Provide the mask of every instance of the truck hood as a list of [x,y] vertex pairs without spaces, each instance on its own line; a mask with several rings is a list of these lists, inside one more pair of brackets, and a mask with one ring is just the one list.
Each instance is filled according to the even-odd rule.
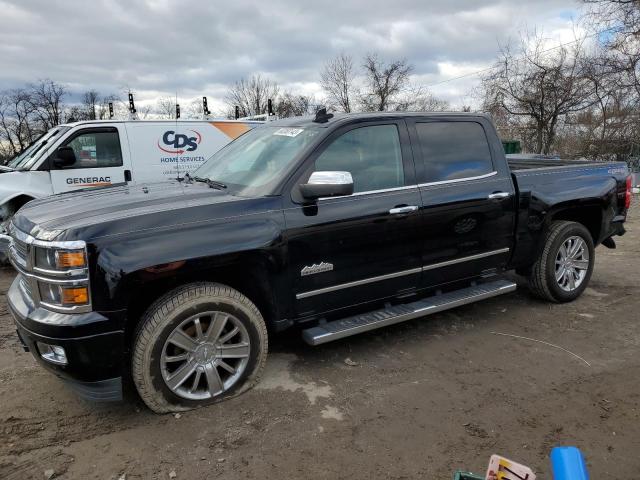
[[128,233],[145,229],[168,228],[177,225],[243,215],[260,209],[261,199],[234,196],[225,190],[216,190],[203,183],[161,182],[131,186],[127,185],[57,195],[29,202],[14,217],[13,222],[17,228],[43,240],[61,240],[80,239],[89,240],[95,237]]

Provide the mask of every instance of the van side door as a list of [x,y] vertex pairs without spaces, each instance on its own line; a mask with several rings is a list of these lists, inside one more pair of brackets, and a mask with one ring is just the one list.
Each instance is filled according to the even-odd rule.
[[[48,162],[54,194],[82,189],[106,186],[123,183],[127,180],[125,170],[130,171],[126,132],[123,126],[101,126],[80,128],[67,137],[50,155]],[[69,147],[73,152],[75,159],[75,163],[64,166],[57,164],[58,149]]]
[[414,151],[419,158],[416,162],[420,192],[423,204],[422,213],[423,222],[422,235],[422,287],[427,288],[469,278],[491,275],[505,267],[510,257],[514,241],[515,203],[515,190],[502,151],[496,151],[497,146],[487,139],[496,137],[491,125],[482,118],[453,116],[412,119],[409,123]]

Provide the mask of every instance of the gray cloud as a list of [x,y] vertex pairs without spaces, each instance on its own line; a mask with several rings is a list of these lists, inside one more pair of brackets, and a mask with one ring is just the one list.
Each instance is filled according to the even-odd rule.
[[526,2],[503,0],[455,0],[428,2],[424,0],[368,1],[351,0],[316,2],[287,0],[253,1],[244,0],[220,1],[117,0],[56,2],[32,0],[0,1],[0,90],[45,77],[67,84],[76,93],[92,87],[104,93],[116,92],[125,87],[131,88],[144,98],[177,92],[181,96],[206,94],[220,99],[228,83],[255,73],[262,73],[285,85],[314,85],[323,62],[342,50],[358,58],[368,51],[375,51],[388,58],[406,57],[415,67],[416,78],[437,81],[445,77],[438,65],[442,62],[459,66],[488,64],[495,58],[498,42],[516,34],[523,25],[541,26],[550,31],[566,26],[567,18],[576,6],[573,0],[533,0]]

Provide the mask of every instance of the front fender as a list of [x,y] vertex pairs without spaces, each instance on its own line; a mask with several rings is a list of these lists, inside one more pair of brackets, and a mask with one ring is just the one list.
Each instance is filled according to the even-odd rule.
[[112,309],[125,308],[131,299],[142,286],[159,278],[206,277],[208,272],[237,265],[252,265],[259,263],[267,272],[268,278],[279,284],[284,280],[285,255],[282,234],[284,219],[281,211],[256,214],[187,226],[151,232],[141,231],[123,236],[101,238],[89,247],[95,251],[90,257],[94,258],[92,285],[94,308],[105,308]]
[[45,197],[53,194],[49,173],[45,171],[35,171],[17,172],[8,172],[0,174],[0,206],[4,206],[12,200],[21,196],[26,196],[33,199]]

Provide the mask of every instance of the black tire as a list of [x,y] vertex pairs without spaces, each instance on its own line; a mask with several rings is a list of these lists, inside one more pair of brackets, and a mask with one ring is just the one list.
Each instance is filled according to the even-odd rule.
[[[568,221],[553,221],[545,232],[544,245],[540,255],[532,267],[528,280],[531,292],[538,297],[549,301],[559,303],[572,301],[579,297],[588,285],[594,267],[595,253],[593,241],[590,233],[585,226],[579,223]],[[568,291],[562,288],[556,278],[556,259],[563,244],[572,237],[579,237],[584,241],[588,254],[588,267],[580,284],[572,290]]]
[[[157,413],[165,413],[189,410],[236,396],[248,390],[258,382],[266,361],[268,346],[267,330],[262,315],[253,303],[245,296],[236,290],[222,284],[201,282],[185,285],[166,294],[150,306],[141,319],[134,336],[132,359],[132,378],[140,397],[151,410]],[[162,363],[163,353],[170,335],[186,321],[200,313],[213,311],[218,312],[237,321],[249,340],[248,357],[242,371],[229,389],[209,398],[196,400],[183,397],[171,390],[163,377]],[[190,359],[196,355],[185,352]],[[209,328],[216,319],[212,318]],[[193,383],[199,382],[193,377]]]

